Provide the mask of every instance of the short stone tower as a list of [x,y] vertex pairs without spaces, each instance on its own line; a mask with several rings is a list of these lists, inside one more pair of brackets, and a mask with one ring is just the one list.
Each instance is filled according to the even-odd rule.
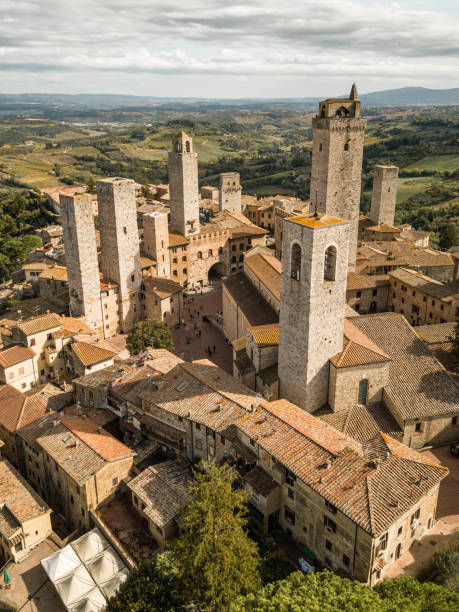
[[167,213],[153,212],[143,216],[144,242],[143,247],[146,254],[156,261],[157,268],[156,271],[157,276],[169,278],[170,274],[169,240],[168,223],[168,217]]
[[350,269],[354,269],[356,256],[360,202],[363,146],[366,121],[360,117],[360,102],[357,95],[357,89],[354,83],[349,98],[328,99],[320,102],[318,115],[312,120],[313,130],[313,145],[310,192],[311,209],[347,220],[350,224],[349,265]]
[[395,166],[388,166],[376,165],[374,173],[373,188],[370,215],[370,219],[377,225],[386,224],[392,226],[394,225],[395,210],[397,193],[398,175],[399,169]]
[[88,325],[96,331],[102,333],[103,327],[100,294],[100,280],[97,255],[96,237],[94,223],[92,198],[88,193],[78,195],[60,195],[60,203],[62,215],[63,231],[70,300],[70,315],[75,316],[84,316]]
[[342,350],[348,264],[349,222],[326,215],[288,217],[283,221],[281,296],[278,372],[281,398],[285,398],[311,413],[326,404],[328,396],[329,359]]
[[182,131],[181,134],[173,139],[173,148],[168,157],[170,201],[171,229],[185,237],[199,233],[199,198],[197,153],[194,153],[192,139]]
[[240,174],[235,172],[230,172],[226,173],[221,173],[220,176],[219,205],[219,210],[231,210],[237,212],[242,212],[242,188],[240,184]]
[[119,311],[120,325],[123,332],[127,332],[139,318],[138,294],[142,281],[140,261],[139,239],[136,214],[136,203],[134,181],[122,178],[111,178],[97,181],[101,253],[101,269],[103,277],[119,285]]

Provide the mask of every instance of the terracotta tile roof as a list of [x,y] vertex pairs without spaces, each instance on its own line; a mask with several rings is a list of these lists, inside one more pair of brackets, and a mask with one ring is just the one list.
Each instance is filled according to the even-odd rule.
[[156,262],[152,259],[148,257],[142,256],[140,258],[140,264],[142,269],[147,268],[152,266],[156,266]]
[[22,527],[23,523],[30,520],[51,512],[50,508],[46,504],[43,500],[17,471],[6,459],[2,458],[0,461],[0,507],[2,507],[0,518],[0,532],[5,538],[10,538]]
[[381,435],[385,443],[392,455],[401,458],[418,463],[423,463],[423,464],[441,468],[448,472],[448,468],[439,464],[422,453],[419,453],[401,442],[394,439],[381,431]]
[[384,432],[396,439],[402,440],[402,431],[388,409],[382,404],[371,406],[367,406],[357,405],[347,409],[334,412],[328,408],[318,411],[314,415],[338,430],[350,436],[360,442],[365,442],[375,437],[380,432]]
[[31,335],[39,333],[53,328],[57,328],[61,326],[61,321],[59,315],[52,313],[47,314],[32,318],[26,321],[21,322],[17,322],[17,327],[26,335]]
[[161,299],[165,299],[170,297],[182,291],[182,287],[179,283],[169,279],[157,277],[148,277],[143,280],[143,282],[147,287]]
[[442,283],[423,274],[414,270],[410,270],[405,268],[400,268],[389,273],[390,277],[417,289],[428,295],[447,302],[450,302],[452,297],[459,296],[459,279],[448,283]]
[[115,364],[75,379],[72,382],[76,384],[93,388],[96,387],[101,387],[108,386],[123,378],[125,374],[132,370],[131,366],[125,363],[117,363]]
[[330,359],[331,363],[338,368],[350,367],[380,362],[385,362],[390,361],[391,357],[380,348],[354,325],[349,319],[345,318],[344,323],[344,331],[343,350],[339,353]]
[[92,333],[92,329],[80,318],[76,318],[72,317],[62,316],[61,319],[61,330],[66,334],[75,334],[79,333],[88,334]]
[[352,323],[356,326],[391,357],[389,382],[384,391],[395,404],[404,420],[455,414],[459,413],[459,390],[452,379],[432,354],[403,316],[395,313],[385,313],[373,315],[364,315],[352,319]]
[[112,359],[116,356],[116,352],[107,350],[94,344],[90,344],[85,342],[75,342],[70,345],[71,349],[75,354],[83,365],[86,366],[93,365],[107,360]]
[[165,374],[172,370],[177,365],[184,361],[176,355],[165,349],[154,349],[150,347],[146,349],[146,351],[150,359],[146,360],[146,365],[160,373]]
[[277,482],[275,482],[272,478],[261,466],[258,465],[241,477],[245,482],[264,497],[266,497],[280,486]]
[[[283,400],[263,405],[239,419],[234,426],[252,439],[281,465],[289,470],[366,531],[377,537],[435,487],[448,472],[443,468],[425,464],[423,456],[414,451],[409,460],[391,452],[391,448],[399,448],[398,443],[387,436],[383,438],[379,435],[364,446],[289,403]],[[323,427],[313,422],[318,420]]]
[[363,275],[350,272],[347,278],[347,291],[371,288],[376,288],[385,286],[390,287],[389,275]]
[[274,323],[276,324],[265,325],[247,328],[251,334],[254,340],[258,346],[264,346],[279,345],[279,323]]
[[14,345],[0,351],[0,367],[7,368],[23,362],[34,358],[37,355],[33,349],[19,345]]
[[447,343],[451,342],[451,338],[454,334],[456,323],[452,322],[450,323],[446,323],[431,325],[419,326],[414,328],[414,330],[422,340],[428,344]]
[[24,394],[28,397],[36,397],[43,401],[47,410],[60,410],[73,402],[73,394],[72,390],[66,391],[52,383],[46,383],[42,385],[34,387]]
[[169,232],[169,248],[179,246],[186,245],[189,243],[189,239],[179,234],[171,232]]
[[145,366],[134,368],[127,372],[120,378],[111,384],[110,394],[114,395],[122,399],[140,407],[141,402],[138,396],[141,390],[150,385],[152,381],[159,377],[159,373],[154,371],[151,367],[144,365]]
[[246,346],[246,336],[242,337],[232,341],[232,345],[235,351],[238,352],[238,351],[245,350]]
[[345,306],[345,311],[344,316],[347,317],[352,317],[359,316],[359,313],[358,313],[350,306],[346,303]]
[[371,226],[366,228],[369,231],[371,231],[383,233],[399,233],[402,231],[398,228],[384,223],[383,224]]
[[98,454],[104,461],[109,462],[115,461],[133,455],[133,451],[99,426],[89,418],[71,417],[73,418],[62,418],[61,423],[90,448]]
[[263,325],[278,322],[278,316],[273,308],[266,301],[242,272],[238,272],[228,277],[223,283],[224,288],[228,291],[251,326]]
[[399,265],[411,266],[420,268],[434,266],[453,266],[454,264],[452,257],[449,253],[441,252],[428,247],[424,248],[415,247],[412,243],[405,241],[374,241],[370,243],[366,243],[362,246],[358,248],[357,254],[359,258],[374,260],[374,265],[382,265],[379,262],[387,261]]
[[13,432],[42,416],[46,410],[46,404],[44,400],[37,396],[26,396],[10,385],[2,385],[0,388],[0,422],[8,431]]
[[23,270],[33,270],[31,271],[40,270],[44,270],[48,268],[49,264],[42,262],[33,262],[22,265],[21,268]]
[[165,527],[174,519],[178,512],[189,500],[187,486],[191,478],[189,467],[176,461],[170,460],[148,467],[127,484],[128,488],[147,506],[142,510],[158,527]]
[[258,279],[272,294],[280,302],[281,272],[281,263],[276,257],[260,253],[245,258],[244,266],[250,270]]
[[68,282],[67,268],[60,266],[50,266],[42,271],[39,276],[39,278],[44,279],[49,279],[63,281]]

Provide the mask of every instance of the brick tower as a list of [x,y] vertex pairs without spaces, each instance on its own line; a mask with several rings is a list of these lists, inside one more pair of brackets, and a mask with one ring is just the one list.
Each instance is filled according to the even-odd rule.
[[93,215],[93,205],[91,196],[86,194],[60,196],[60,202],[62,215],[63,231],[70,300],[70,315],[75,316],[84,316],[88,325],[96,331],[102,332],[103,325],[100,296],[100,281],[97,254],[96,238]]
[[101,269],[103,277],[119,285],[119,311],[120,325],[123,332],[127,332],[139,318],[138,295],[142,281],[140,261],[139,239],[136,214],[136,204],[134,183],[131,179],[115,178],[109,178],[97,182],[101,252]]
[[353,84],[349,98],[328,99],[320,102],[318,115],[312,120],[313,132],[313,144],[310,195],[311,209],[350,221],[349,268],[354,269],[356,256],[360,200],[364,132],[367,120],[360,118],[360,104],[355,83]]
[[285,398],[311,413],[327,403],[328,394],[329,359],[342,350],[348,260],[349,222],[326,215],[310,215],[287,218],[283,220],[281,296],[278,372],[281,398]]
[[240,184],[240,177],[239,173],[233,172],[229,172],[227,173],[221,173],[220,176],[219,205],[219,210],[231,210],[237,212],[242,212],[242,201],[241,196],[242,192],[242,188]]
[[171,227],[172,230],[184,236],[193,235],[199,233],[199,204],[198,171],[197,153],[194,153],[192,139],[183,132],[173,139],[173,149],[168,155]]
[[143,216],[144,242],[143,248],[146,254],[157,262],[156,276],[170,278],[169,240],[168,223],[168,214],[157,212],[153,212]]
[[397,166],[388,166],[376,165],[374,173],[373,188],[370,213],[370,219],[377,225],[385,224],[393,226],[394,222],[397,191],[398,174],[399,170]]

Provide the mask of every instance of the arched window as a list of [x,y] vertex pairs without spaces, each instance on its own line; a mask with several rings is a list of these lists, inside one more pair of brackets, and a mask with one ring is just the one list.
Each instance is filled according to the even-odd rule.
[[366,379],[362,379],[359,384],[358,403],[362,405],[366,405],[367,400],[368,388],[368,380]]
[[291,258],[291,278],[295,280],[300,280],[301,268],[301,247],[296,243],[292,245]]
[[349,151],[349,143],[345,143],[344,145],[344,149],[345,151]]
[[198,259],[202,259],[202,252],[200,251],[198,251],[197,256]]
[[338,108],[335,114],[335,118],[336,117],[346,118],[349,114],[349,110],[342,106],[343,107]]
[[208,257],[212,257],[213,255],[213,250],[211,249],[209,249],[208,253]]
[[219,247],[218,252],[220,254],[224,253],[223,252],[223,247]]
[[324,281],[334,281],[336,272],[336,264],[337,252],[335,246],[331,246],[327,248],[325,253],[324,270]]
[[189,141],[186,141],[186,151],[188,154],[191,150],[190,143]]

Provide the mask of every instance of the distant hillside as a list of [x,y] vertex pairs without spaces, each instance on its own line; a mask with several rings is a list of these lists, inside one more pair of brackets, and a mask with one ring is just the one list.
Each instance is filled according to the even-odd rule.
[[359,96],[363,104],[367,106],[417,106],[440,105],[454,105],[459,104],[459,88],[449,89],[430,89],[422,87],[407,87],[403,88],[387,90],[365,94]]

